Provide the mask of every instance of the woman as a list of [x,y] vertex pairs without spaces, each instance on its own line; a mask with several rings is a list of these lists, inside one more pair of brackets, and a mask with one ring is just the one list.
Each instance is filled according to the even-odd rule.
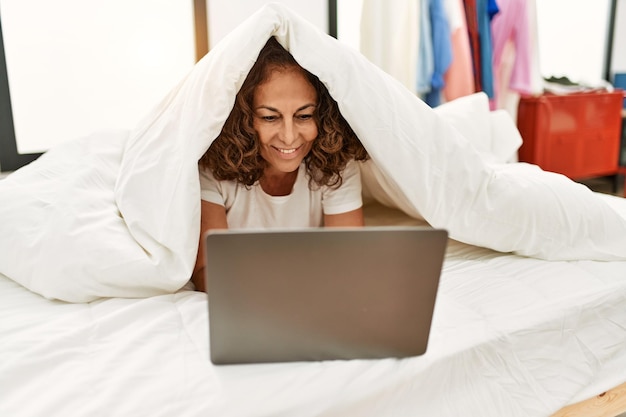
[[295,60],[274,38],[270,38],[263,48],[236,97],[235,104],[220,134],[200,161],[201,195],[201,235],[193,282],[198,290],[205,290],[204,277],[203,235],[210,229],[239,228],[282,228],[352,226],[363,226],[360,174],[355,161],[368,159],[366,151],[339,111],[337,104],[317,77],[300,67]]

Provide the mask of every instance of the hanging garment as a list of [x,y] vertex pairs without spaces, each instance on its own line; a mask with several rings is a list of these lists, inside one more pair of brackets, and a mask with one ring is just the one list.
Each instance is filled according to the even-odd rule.
[[360,28],[360,51],[372,62],[399,81],[412,92],[416,92],[419,33],[418,27],[419,21],[419,4],[413,0],[363,0]]
[[527,0],[499,0],[500,12],[494,18],[491,24],[493,45],[494,95],[491,101],[491,109],[501,109],[505,107],[507,92],[511,91],[528,94],[532,91],[531,84],[531,50]]
[[473,75],[472,52],[471,53],[465,10],[462,0],[445,0],[444,4],[450,27],[451,35],[452,60],[448,69],[444,75],[444,80],[445,84],[442,91],[444,101],[451,101],[457,98],[469,95],[475,92],[475,87]]
[[536,0],[527,0],[527,8],[529,28],[530,58],[530,69],[531,73],[530,77],[531,83],[531,94],[540,94],[543,90],[543,79],[540,68],[538,31]]
[[475,92],[482,91],[481,60],[481,53],[479,31],[478,21],[477,2],[480,0],[463,0],[467,22],[468,35],[469,39],[472,61],[473,75],[475,88]]
[[482,90],[491,98],[494,96],[493,77],[493,65],[492,61],[493,55],[493,49],[491,33],[491,25],[490,12],[488,6],[488,0],[477,0],[476,4],[478,29],[479,33],[480,55],[480,73]]
[[418,60],[417,85],[417,94],[424,98],[427,93],[431,91],[431,81],[434,71],[434,56],[433,49],[432,30],[429,9],[430,0],[420,0],[419,31],[420,35],[419,39]]
[[435,107],[441,103],[441,91],[445,84],[444,75],[449,67],[452,60],[452,52],[450,28],[444,5],[444,0],[429,0],[429,11],[431,27],[433,51],[433,59],[434,65],[432,74],[430,91],[426,94],[425,100],[431,107]]
[[499,0],[497,4],[495,0],[488,0],[487,7],[487,11],[489,19],[492,20],[499,11]]

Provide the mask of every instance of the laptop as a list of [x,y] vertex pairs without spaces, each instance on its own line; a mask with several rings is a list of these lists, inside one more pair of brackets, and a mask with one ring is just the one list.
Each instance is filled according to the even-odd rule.
[[209,310],[210,357],[213,364],[228,364],[359,359],[398,358],[421,355],[426,351],[441,270],[447,243],[446,230],[421,227],[395,227],[320,228],[288,230],[213,230],[205,235],[206,278]]

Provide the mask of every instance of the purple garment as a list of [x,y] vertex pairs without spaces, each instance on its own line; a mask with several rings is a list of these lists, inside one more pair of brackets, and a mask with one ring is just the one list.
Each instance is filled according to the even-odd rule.
[[509,80],[501,80],[507,83],[506,87],[512,90],[522,93],[531,93],[531,64],[532,60],[531,55],[530,25],[526,0],[499,0],[501,12],[494,18],[491,24],[492,31],[493,51],[493,66],[496,77],[501,67],[503,53],[508,42],[512,44],[515,50],[515,60],[512,67]]

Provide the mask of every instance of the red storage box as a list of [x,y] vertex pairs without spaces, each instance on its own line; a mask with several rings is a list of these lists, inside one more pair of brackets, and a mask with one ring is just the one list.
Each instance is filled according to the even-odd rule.
[[561,173],[573,179],[581,179],[599,176],[614,175],[618,173],[619,152],[621,131],[623,91],[617,90],[613,92],[594,92],[574,93],[565,95],[547,94],[521,97],[518,109],[518,128],[524,141],[519,151],[519,160],[539,165],[544,170]]

